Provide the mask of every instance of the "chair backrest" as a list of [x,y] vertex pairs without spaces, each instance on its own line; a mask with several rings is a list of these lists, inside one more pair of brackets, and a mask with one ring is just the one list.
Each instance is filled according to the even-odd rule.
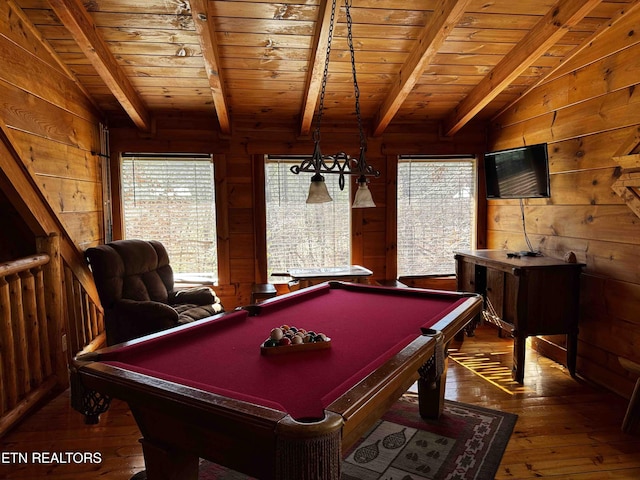
[[157,241],[148,241],[132,239],[115,241],[87,249],[85,255],[93,274],[97,290],[104,308],[109,308],[116,302],[122,299],[142,301],[150,300],[167,303],[168,293],[174,288],[174,279],[167,252],[163,245]]

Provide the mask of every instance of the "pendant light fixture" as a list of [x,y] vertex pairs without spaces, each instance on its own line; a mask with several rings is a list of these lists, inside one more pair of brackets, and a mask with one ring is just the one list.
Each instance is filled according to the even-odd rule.
[[345,176],[357,176],[358,189],[352,207],[357,208],[375,207],[368,185],[367,177],[377,177],[381,174],[366,162],[367,145],[362,123],[359,100],[359,88],[357,82],[355,60],[352,33],[351,0],[345,0],[345,9],[347,22],[348,44],[351,58],[355,103],[355,108],[360,138],[360,150],[358,158],[354,158],[343,152],[339,152],[334,155],[323,155],[320,146],[320,128],[323,113],[330,54],[334,25],[336,5],[336,0],[333,0],[328,36],[327,48],[324,67],[316,129],[313,134],[314,150],[312,157],[304,160],[298,165],[291,167],[292,173],[297,174],[302,172],[313,173],[308,197],[306,203],[323,203],[333,201],[326,186],[323,174],[339,174],[339,187],[343,191],[345,183]]

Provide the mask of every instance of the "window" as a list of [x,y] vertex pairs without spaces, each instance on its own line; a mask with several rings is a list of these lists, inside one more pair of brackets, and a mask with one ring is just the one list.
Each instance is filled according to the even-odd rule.
[[476,183],[475,160],[470,158],[454,158],[400,157],[398,164],[398,207],[397,236],[398,276],[451,274],[455,272],[454,250],[471,249],[475,238]]
[[293,174],[289,167],[300,163],[301,159],[268,157],[266,162],[265,177],[265,184],[267,239],[267,260],[268,274],[286,272],[292,268],[330,267],[350,264],[350,216],[351,208],[348,185],[342,192],[339,188],[337,175],[325,174],[325,181],[333,201],[328,203],[306,205],[311,174]]
[[127,155],[122,158],[122,196],[125,238],[135,238],[161,241],[167,250],[173,270],[178,275],[196,274],[217,279],[217,257],[214,176],[213,162],[210,156]]

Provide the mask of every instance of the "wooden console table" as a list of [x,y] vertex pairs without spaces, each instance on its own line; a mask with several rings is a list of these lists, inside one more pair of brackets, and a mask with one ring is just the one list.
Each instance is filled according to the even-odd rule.
[[514,339],[514,350],[512,376],[519,383],[523,383],[526,338],[530,336],[567,334],[566,361],[570,374],[575,376],[578,325],[580,272],[584,264],[570,263],[544,256],[529,256],[509,257],[506,250],[475,250],[455,252],[457,281],[457,290],[481,293],[486,301],[483,319],[511,333]]

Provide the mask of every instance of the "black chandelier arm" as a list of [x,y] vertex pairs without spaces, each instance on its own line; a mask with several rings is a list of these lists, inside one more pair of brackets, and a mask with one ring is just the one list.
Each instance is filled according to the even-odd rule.
[[312,159],[306,159],[302,161],[300,165],[295,165],[290,167],[290,171],[295,174],[304,173],[320,173]]
[[322,155],[319,159],[314,157],[303,160],[300,165],[295,165],[290,168],[290,171],[295,174],[303,173],[326,174],[335,174],[339,175],[339,188],[343,191],[345,184],[345,176],[370,177],[380,177],[380,172],[371,166],[356,159],[343,152],[339,152],[333,155]]
[[319,130],[316,130],[314,134],[314,152],[312,156],[308,158],[303,159],[299,165],[295,165],[290,167],[290,171],[296,175],[302,172],[312,172],[319,175],[321,166],[318,161],[322,156],[320,149],[319,136]]
[[313,158],[309,158],[302,161],[300,165],[294,165],[290,167],[290,171],[295,174],[304,173],[341,174],[341,175],[358,176],[362,174],[366,176],[379,177],[381,173],[372,166],[367,164],[363,172],[360,169],[360,164],[357,158],[350,157],[346,152],[339,152],[333,155],[323,155],[319,163],[320,169],[316,168],[317,164]]
[[344,152],[339,152],[333,155],[324,155],[319,158],[311,158],[303,160],[300,165],[295,165],[290,168],[290,171],[295,174],[302,173],[318,173],[329,174],[352,175],[360,174],[352,170],[352,164],[357,165],[357,161]]
[[[366,154],[367,148],[366,144],[361,144],[359,158],[355,162],[357,169],[360,174],[360,179],[357,181],[360,183],[364,182],[366,176],[372,176],[376,178],[380,176],[380,172],[366,162]],[[352,169],[355,170],[356,168]]]
[[[366,164],[365,168],[361,170],[359,168],[359,164],[358,166],[358,170],[357,172],[355,171],[350,174],[352,175],[358,175],[368,177],[373,177],[378,178],[380,175],[380,171],[375,169],[373,166]],[[357,161],[353,160],[357,163]]]

